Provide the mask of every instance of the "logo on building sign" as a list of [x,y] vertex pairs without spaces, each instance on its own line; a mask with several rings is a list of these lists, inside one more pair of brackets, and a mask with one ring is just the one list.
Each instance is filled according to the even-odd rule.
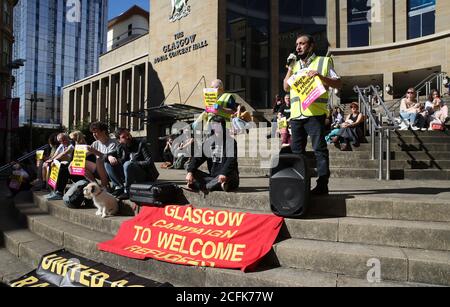
[[171,0],[172,8],[171,14],[169,18],[170,22],[174,22],[183,18],[189,15],[191,11],[191,7],[187,4],[189,0]]

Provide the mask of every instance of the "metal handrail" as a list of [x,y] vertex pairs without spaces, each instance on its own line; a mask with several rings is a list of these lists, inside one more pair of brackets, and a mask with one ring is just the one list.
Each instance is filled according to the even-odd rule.
[[164,99],[161,103],[159,107],[164,106],[165,103],[177,86],[178,86],[178,91],[179,93],[180,105],[182,101],[181,96],[181,91],[180,87],[179,82],[176,82],[176,83],[173,87],[169,93]]
[[186,100],[183,104],[186,104],[192,96],[195,91],[200,84],[203,79],[204,83],[204,88],[208,87],[207,86],[206,81],[206,77],[203,75],[197,83],[191,92]]
[[[397,129],[398,127],[396,123],[395,119],[391,111],[390,112],[386,104],[380,94],[380,88],[377,86],[370,85],[369,88],[377,99],[377,104],[381,106],[383,109],[388,119],[388,123],[392,125],[394,129]],[[382,121],[381,124],[382,126]]]
[[[426,86],[430,83],[439,78],[439,77],[443,78],[443,77],[448,74],[445,72],[442,72],[438,73],[434,73],[428,76],[414,87],[415,91],[418,92],[419,92]],[[389,109],[390,112],[393,112],[398,106],[405,97],[406,99],[406,94],[403,96],[394,103]]]
[[[366,99],[370,98],[373,93],[379,94],[375,87],[371,86],[365,88],[361,88],[355,85],[354,90],[358,95],[359,104],[364,106],[364,111],[369,121],[371,141],[371,160],[375,160],[376,143],[376,134],[378,131],[379,139],[379,150],[378,154],[379,164],[378,172],[379,176],[379,180],[383,180],[384,144],[384,139],[385,131],[387,131],[386,136],[386,148],[390,151],[390,131],[396,129],[396,126],[382,127],[383,118],[383,114],[380,113],[377,121],[372,111],[371,99],[369,99],[370,103]],[[386,180],[390,180],[390,152],[386,156],[387,161]]]
[[1,173],[7,170],[12,167],[15,163],[16,162],[21,162],[26,160],[30,158],[35,155],[36,155],[36,152],[40,150],[47,150],[49,147],[49,145],[47,144],[31,152],[24,155],[13,162],[11,162],[7,164],[2,167],[0,167],[0,173]]

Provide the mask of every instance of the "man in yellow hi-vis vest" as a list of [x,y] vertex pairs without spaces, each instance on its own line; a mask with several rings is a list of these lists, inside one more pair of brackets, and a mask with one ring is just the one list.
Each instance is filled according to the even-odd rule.
[[237,104],[235,98],[232,94],[225,92],[223,83],[219,78],[211,82],[211,88],[218,89],[218,98],[217,102],[214,107],[215,111],[213,112],[206,110],[197,118],[193,124],[193,129],[202,128],[201,123],[205,126],[208,124],[211,118],[217,115],[223,117],[228,123],[231,121],[231,117],[236,111]]
[[[328,184],[330,175],[329,162],[329,153],[325,139],[325,120],[328,113],[328,91],[329,87],[339,89],[343,86],[341,80],[334,70],[331,58],[327,57],[319,57],[314,53],[315,45],[313,37],[306,34],[297,36],[296,49],[299,59],[297,62],[297,55],[291,54],[288,58],[288,71],[284,83],[284,90],[291,93],[291,109],[292,151],[296,154],[305,154],[308,135],[310,136],[317,161],[318,178],[316,187],[311,193],[315,195],[324,195],[328,194]],[[313,77],[318,76],[324,85],[327,91],[308,107],[304,109],[298,93],[290,88],[288,81],[294,73],[297,73],[300,69],[310,69],[308,76]]]

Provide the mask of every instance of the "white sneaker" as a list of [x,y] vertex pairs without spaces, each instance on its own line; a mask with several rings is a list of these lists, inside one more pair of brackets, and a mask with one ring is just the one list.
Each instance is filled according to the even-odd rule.
[[402,123],[400,126],[399,130],[403,131],[408,130],[408,126],[406,126],[406,125]]
[[427,130],[429,131],[433,131],[433,129],[431,127]]
[[427,128],[421,128],[421,131],[427,131]]
[[420,130],[421,129],[415,126],[411,126],[411,129],[414,131]]

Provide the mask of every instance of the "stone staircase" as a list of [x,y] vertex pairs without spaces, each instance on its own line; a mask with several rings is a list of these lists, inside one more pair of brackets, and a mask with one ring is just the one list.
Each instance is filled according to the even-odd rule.
[[[286,219],[272,250],[262,261],[256,272],[244,273],[239,271],[181,266],[152,260],[142,261],[130,259],[98,251],[95,245],[114,237],[123,222],[131,218],[124,209],[121,216],[105,219],[95,216],[95,209],[68,209],[59,201],[46,201],[41,193],[19,195],[15,203],[1,200],[0,213],[0,281],[8,282],[36,268],[42,256],[64,248],[77,255],[160,282],[170,282],[176,286],[247,287],[298,287],[321,286],[333,287],[372,286],[412,287],[419,286],[450,286],[450,189],[448,184],[450,165],[450,137],[448,133],[400,131],[392,139],[393,173],[399,172],[399,177],[408,180],[382,181],[374,180],[377,176],[377,161],[370,161],[370,147],[365,144],[351,152],[341,152],[330,146],[332,174],[329,196],[313,197],[309,215],[302,219]],[[197,207],[266,214],[270,213],[268,185],[268,156],[276,146],[269,146],[255,157],[249,155],[259,147],[239,135],[239,147],[247,149],[248,155],[239,158],[241,173],[241,186],[236,193],[213,192],[207,196],[185,191],[186,198]],[[181,170],[160,170],[162,180],[184,185],[185,172]],[[381,283],[369,283],[367,277],[373,259],[381,264]],[[268,129],[257,132],[265,136]],[[310,154],[310,163],[315,161]]]
[[[450,180],[450,132],[447,130],[443,132],[435,131],[396,131],[391,134],[391,179],[424,180]],[[333,145],[329,145],[331,176],[335,178],[352,178],[373,179],[378,178],[378,167],[379,163],[378,156],[378,137],[376,143],[376,160],[371,160],[371,143],[366,143],[357,148],[353,148],[351,152],[342,152]],[[269,129],[259,129],[259,131],[247,136],[238,136],[239,158],[240,173],[244,175],[259,176],[269,176],[270,156],[277,153],[279,149],[276,145],[272,144],[276,140],[263,140]],[[310,168],[314,169],[315,161],[310,142],[307,147]],[[386,170],[386,148],[384,154],[384,170]],[[257,143],[255,139],[262,140],[263,144]]]
[[[310,215],[303,219],[286,219],[281,232],[270,254],[265,257],[255,273],[243,273],[239,271],[179,266],[153,260],[139,261],[101,252],[96,249],[96,244],[113,238],[122,222],[131,218],[124,216],[102,219],[95,215],[95,209],[67,209],[62,202],[45,200],[42,193],[23,195],[14,203],[3,206],[2,243],[0,250],[0,278],[7,282],[35,268],[43,255],[64,248],[75,254],[161,282],[169,282],[177,286],[218,287],[233,286],[293,286],[297,287],[320,286],[450,286],[450,197],[447,183],[431,181],[419,186],[414,181],[403,181],[391,184],[370,180],[352,180],[340,179],[331,181],[331,196],[313,198]],[[186,191],[185,196],[197,207],[270,214],[267,178],[243,177],[240,190],[235,193],[216,192],[204,197],[198,194]],[[368,263],[373,259],[380,261],[382,282],[373,284],[367,281]],[[185,173],[181,171],[164,171],[161,176],[166,180],[182,183]]]

